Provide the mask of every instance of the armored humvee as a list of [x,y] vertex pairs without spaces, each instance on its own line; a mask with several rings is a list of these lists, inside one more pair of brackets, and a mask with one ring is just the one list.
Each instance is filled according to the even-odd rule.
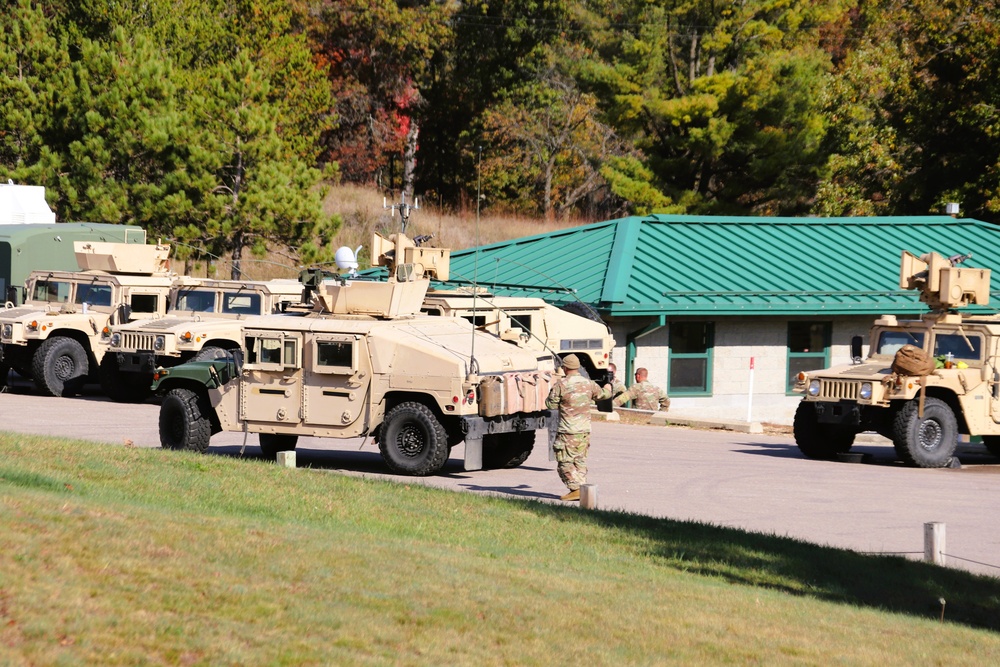
[[[934,252],[919,257],[903,251],[900,274],[900,288],[920,290],[920,299],[932,309],[918,319],[906,320],[884,315],[871,328],[868,358],[862,359],[862,339],[858,335],[852,342],[853,363],[799,374],[795,390],[805,394],[794,417],[794,436],[799,449],[809,458],[830,459],[849,451],[858,432],[874,431],[892,440],[899,460],[921,467],[944,467],[951,464],[959,433],[981,437],[989,451],[1000,456],[1000,315],[962,314],[956,309],[974,304],[985,305],[989,302],[990,270],[959,267],[969,256],[944,257]],[[902,362],[913,357],[925,364],[923,370],[912,370],[914,364]]]
[[434,290],[427,293],[420,311],[432,315],[460,317],[504,340],[550,355],[577,354],[588,376],[602,385],[606,382],[611,353],[615,342],[606,324],[561,309],[537,298],[495,296],[489,293],[469,290]]
[[149,396],[153,373],[157,366],[173,366],[190,360],[224,356],[225,351],[239,348],[243,340],[242,321],[251,316],[284,312],[290,304],[298,303],[302,297],[302,284],[295,280],[247,281],[184,278],[180,278],[173,292],[168,315],[113,326],[105,339],[108,348],[100,364],[100,377],[102,388],[107,395],[119,402],[141,401]]
[[6,367],[12,367],[22,376],[33,378],[35,385],[44,395],[65,396],[77,393],[87,381],[94,380],[106,346],[101,344],[109,324],[165,313],[171,288],[177,276],[168,269],[169,246],[78,241],[73,244],[81,271],[34,271],[26,282],[27,301],[19,308],[10,304],[0,312],[0,369],[6,378]]
[[465,469],[521,465],[533,449],[536,429],[545,428],[550,413],[544,406],[552,375],[539,367],[537,355],[479,330],[461,318],[428,316],[418,313],[432,275],[446,280],[448,269],[446,253],[417,248],[401,233],[375,243],[377,263],[391,267],[388,282],[340,279],[322,281],[312,292],[310,312],[253,317],[244,320],[244,347],[240,352],[223,359],[190,362],[171,368],[157,369],[152,388],[164,396],[158,421],[162,446],[205,451],[212,433],[224,430],[256,433],[265,456],[295,448],[299,435],[340,438],[373,436],[389,469],[405,475],[429,475],[442,469],[452,447],[465,440]]

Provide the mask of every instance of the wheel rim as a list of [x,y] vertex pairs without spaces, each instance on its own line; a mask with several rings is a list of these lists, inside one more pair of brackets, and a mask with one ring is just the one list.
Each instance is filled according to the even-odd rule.
[[55,361],[53,367],[54,374],[61,380],[65,380],[75,376],[74,375],[76,365],[72,357],[67,355],[61,355]]
[[396,439],[397,449],[405,456],[409,458],[413,458],[421,454],[425,447],[426,439],[423,432],[419,427],[412,425],[407,425],[402,428]]
[[925,420],[920,427],[918,435],[918,442],[921,448],[928,451],[932,451],[936,449],[940,446],[942,440],[943,430],[940,423],[934,420]]

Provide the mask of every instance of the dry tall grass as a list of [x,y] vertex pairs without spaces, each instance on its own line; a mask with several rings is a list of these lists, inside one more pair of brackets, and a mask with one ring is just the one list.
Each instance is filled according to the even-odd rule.
[[[475,209],[454,214],[446,213],[426,202],[420,201],[420,209],[411,212],[406,234],[411,237],[426,234],[433,235],[430,246],[451,248],[456,250],[495,243],[521,237],[546,233],[586,223],[577,220],[549,222],[535,218],[481,214],[477,226]],[[373,230],[388,235],[400,231],[401,220],[398,213],[383,209],[383,195],[376,189],[350,185],[342,185],[332,188],[324,203],[324,212],[341,216],[343,224],[334,241],[337,246],[369,246]],[[398,194],[395,200],[387,199],[386,204],[399,203]]]
[[[406,232],[408,236],[433,235],[428,246],[449,248],[457,250],[555,231],[588,223],[580,220],[563,220],[551,222],[535,218],[481,214],[477,223],[476,210],[448,213],[421,200],[419,210],[411,211]],[[383,195],[376,188],[351,185],[339,185],[331,188],[323,203],[324,213],[339,216],[343,223],[331,243],[333,248],[362,246],[362,268],[366,268],[373,231],[387,235],[401,231],[401,219],[398,212],[383,208]],[[266,258],[254,258],[245,253],[243,261],[244,275],[250,279],[296,278],[301,267],[293,251],[275,246]],[[188,275],[229,279],[229,258],[208,264],[191,262],[185,268]],[[386,204],[399,203],[398,194],[395,200],[387,199]]]

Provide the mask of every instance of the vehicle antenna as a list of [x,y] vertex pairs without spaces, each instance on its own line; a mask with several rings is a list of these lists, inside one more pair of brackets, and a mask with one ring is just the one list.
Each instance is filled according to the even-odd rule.
[[[479,235],[480,225],[480,213],[482,197],[481,190],[481,172],[482,146],[477,146],[477,200],[475,234],[475,247],[473,281],[473,299],[472,303],[473,317],[473,323],[475,323],[477,316],[478,269],[478,263],[480,248],[480,239]],[[478,363],[475,358],[474,347],[475,349],[475,327],[474,325],[470,357],[470,372],[474,372],[478,375]]]

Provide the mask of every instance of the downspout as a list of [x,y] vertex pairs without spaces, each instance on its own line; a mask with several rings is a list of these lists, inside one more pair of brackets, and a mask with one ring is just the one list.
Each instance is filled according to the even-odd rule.
[[629,385],[634,374],[634,362],[636,354],[636,341],[641,338],[650,334],[666,326],[666,315],[662,314],[658,316],[656,321],[639,330],[627,334],[626,345],[625,384]]

